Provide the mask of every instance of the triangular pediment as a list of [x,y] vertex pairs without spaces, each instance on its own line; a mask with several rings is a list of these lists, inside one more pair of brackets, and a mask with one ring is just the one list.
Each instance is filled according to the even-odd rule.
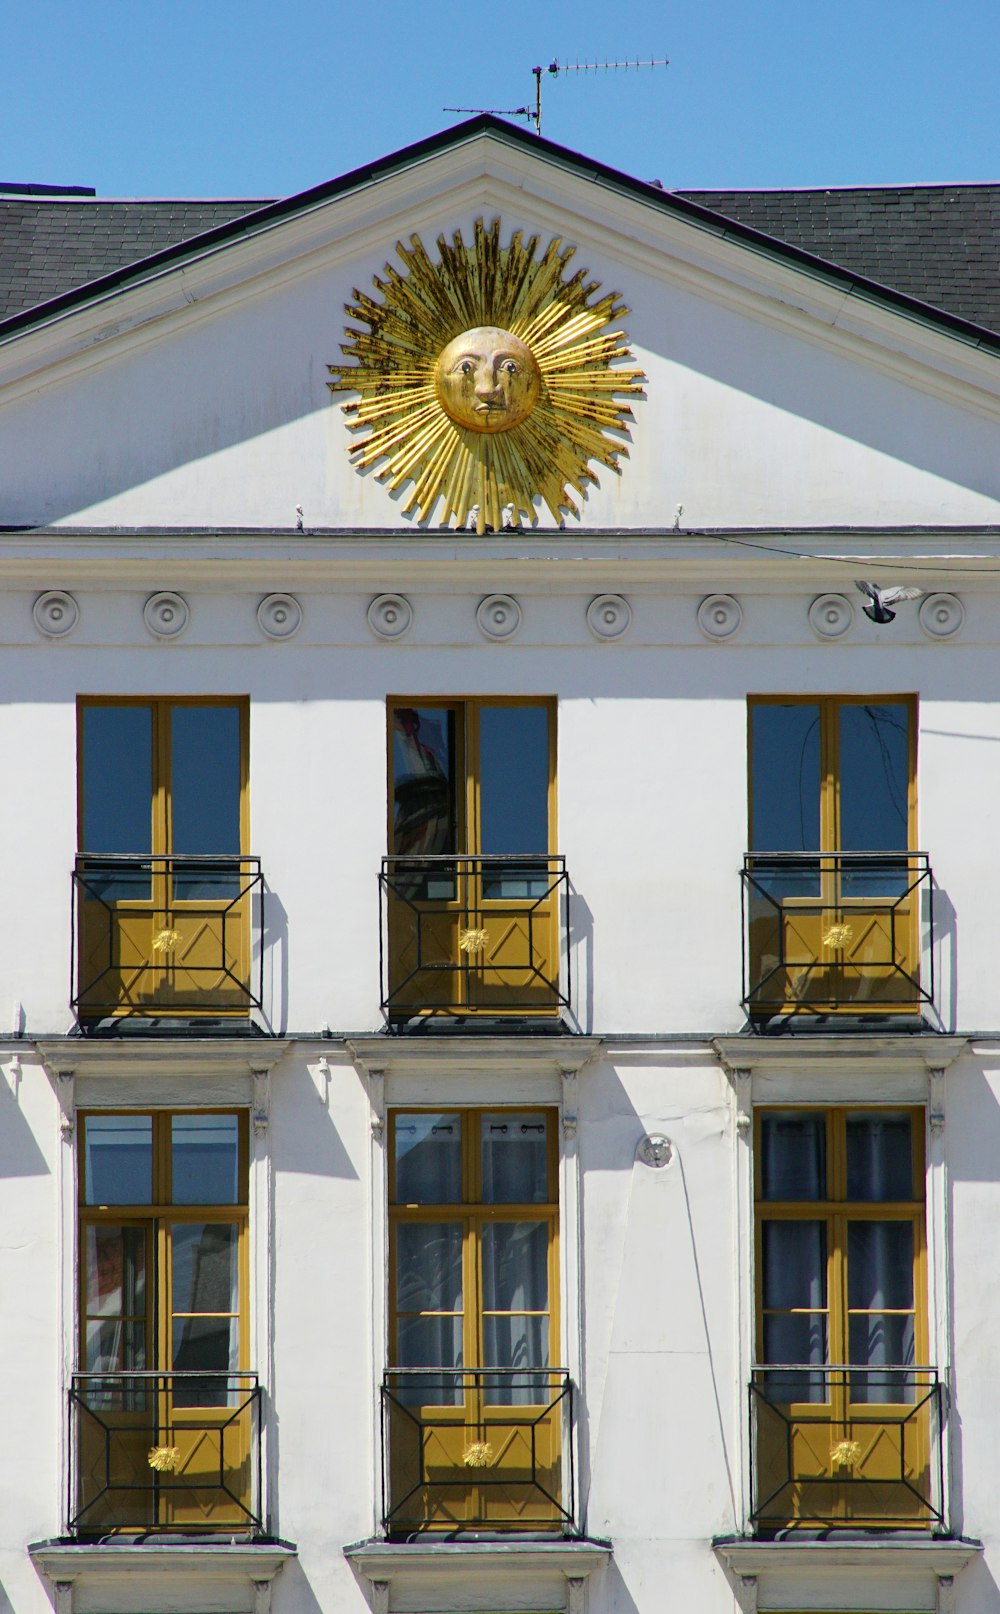
[[[562,387],[570,412],[550,421],[536,401],[531,454],[522,422],[504,423],[494,460],[524,463],[530,494],[518,519],[547,528],[773,527],[995,521],[1000,517],[1000,476],[992,446],[1000,397],[1000,340],[831,268],[711,213],[489,119],[480,119],[331,184],[248,214],[0,326],[0,450],[8,467],[0,497],[0,523],[294,529],[346,529],[407,531],[467,519],[469,505],[411,496],[420,475],[379,481],[387,460],[352,461],[351,394],[330,394],[330,366],[358,364],[359,309],[384,307],[393,280],[433,301],[453,277],[440,248],[473,251],[478,221],[508,257],[517,239],[534,275],[547,250],[572,248],[556,287],[585,269],[586,309],[617,293],[603,331],[623,333],[604,366],[552,363],[541,379],[543,401]],[[402,464],[434,409],[414,393],[414,427],[398,411]],[[607,411],[614,377],[640,370],[644,396],[617,395],[618,415]],[[470,328],[493,327],[493,306],[521,319],[522,305],[486,300],[470,318]],[[544,451],[568,492],[564,504],[541,484]],[[475,426],[456,421],[471,442],[469,475],[476,474]],[[545,310],[530,335],[545,358]],[[430,266],[422,290],[414,279],[415,252]],[[46,471],[39,475],[37,444],[46,443]],[[500,491],[520,484],[509,470]]]

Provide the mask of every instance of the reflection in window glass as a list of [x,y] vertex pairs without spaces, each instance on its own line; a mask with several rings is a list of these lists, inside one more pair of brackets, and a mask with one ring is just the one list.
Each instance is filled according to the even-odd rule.
[[811,1112],[776,1112],[763,1115],[761,1121],[762,1197],[767,1200],[815,1201],[826,1197],[826,1125],[824,1113]]
[[235,1204],[239,1202],[239,1173],[238,1120],[236,1116],[192,1113],[174,1115],[171,1119],[172,1201],[176,1204]]
[[393,777],[393,850],[396,855],[441,854],[458,851],[455,790],[455,715],[453,709],[402,707],[392,709]]
[[753,851],[785,852],[820,850],[820,713],[818,704],[757,703],[750,707],[752,762],[752,791],[751,814]]
[[86,1203],[92,1205],[142,1205],[152,1203],[152,1118],[148,1115],[109,1115],[89,1115],[85,1119],[85,1175]]
[[484,854],[548,853],[548,775],[549,767],[548,712],[543,706],[482,706],[480,713],[481,850]]
[[394,1127],[396,1180],[395,1185],[395,1202],[405,1204],[442,1204],[459,1202],[462,1191],[461,1118],[458,1114],[416,1112],[397,1114]]
[[548,1199],[548,1159],[546,1118],[542,1115],[500,1112],[484,1114],[481,1119],[483,1198],[485,1203],[545,1203]]
[[81,711],[83,792],[81,838],[81,851],[88,853],[123,854],[144,854],[152,850],[152,714],[149,706],[84,706]]
[[876,705],[845,703],[840,709],[839,761],[840,765],[840,849],[873,852],[907,849],[908,842],[909,706],[901,701]]
[[846,1119],[847,1154],[847,1199],[857,1201],[908,1201],[913,1197],[912,1140],[912,1122],[909,1113],[861,1112],[849,1114]]
[[174,854],[238,854],[240,850],[240,789],[241,785],[240,712],[237,706],[178,705],[171,708],[171,789],[172,847]]

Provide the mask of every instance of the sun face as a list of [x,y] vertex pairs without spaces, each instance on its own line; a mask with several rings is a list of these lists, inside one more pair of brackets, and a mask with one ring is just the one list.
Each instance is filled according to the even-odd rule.
[[514,333],[491,327],[478,327],[462,333],[446,346],[437,359],[434,372],[435,389],[441,406],[455,424],[476,431],[506,431],[519,424],[529,416],[538,400],[541,389],[541,372],[529,348]]
[[471,250],[457,231],[450,242],[438,237],[438,262],[431,261],[418,236],[396,247],[406,272],[391,264],[373,281],[381,302],[356,290],[345,313],[366,330],[347,327],[341,350],[349,363],[330,367],[332,391],[358,394],[343,406],[349,424],[360,433],[349,452],[358,470],[370,469],[395,492],[410,483],[402,508],[423,521],[465,527],[475,509],[477,531],[500,530],[503,510],[513,507],[515,521],[537,521],[536,496],[559,522],[563,511],[580,514],[572,495],[597,482],[593,461],[616,472],[628,451],[623,438],[633,412],[621,399],[642,395],[643,373],[627,364],[631,357],[624,332],[605,328],[627,310],[582,270],[563,278],[574,249],[552,240],[539,258],[537,235],[524,242],[519,231],[502,247],[499,218],[488,229],[477,220]]

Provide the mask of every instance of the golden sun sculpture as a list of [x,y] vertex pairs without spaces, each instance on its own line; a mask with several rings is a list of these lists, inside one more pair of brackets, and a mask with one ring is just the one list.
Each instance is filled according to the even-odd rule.
[[624,332],[606,328],[627,312],[616,293],[604,294],[585,269],[563,278],[574,249],[554,238],[538,257],[538,235],[524,241],[519,230],[501,246],[499,218],[487,228],[479,218],[470,249],[459,232],[437,241],[439,262],[432,261],[417,235],[396,246],[406,272],[389,263],[373,282],[381,302],[355,289],[345,313],[367,329],[347,328],[341,350],[350,363],[329,366],[331,391],[360,395],[342,405],[350,426],[366,433],[349,448],[356,469],[370,470],[394,492],[410,482],[402,512],[427,522],[441,499],[440,524],[465,528],[474,510],[477,531],[500,530],[505,509],[536,522],[534,499],[538,495],[558,522],[563,509],[580,514],[568,487],[582,495],[588,483],[597,484],[594,461],[618,473],[628,450],[622,439],[633,412],[621,399],[643,396],[644,374],[625,363],[632,359]]

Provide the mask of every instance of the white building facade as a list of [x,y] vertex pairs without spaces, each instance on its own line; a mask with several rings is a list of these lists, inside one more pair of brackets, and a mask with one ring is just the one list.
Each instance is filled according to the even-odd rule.
[[[990,1228],[1000,1200],[1000,1006],[993,979],[993,820],[1000,776],[1000,335],[837,270],[486,118],[0,323],[0,736],[7,923],[0,930],[0,1144],[5,1320],[0,1586],[16,1614],[277,1614],[727,1610],[977,1614],[1000,1607],[996,1353],[1000,1306]],[[404,512],[406,496],[354,464],[340,396],[327,390],[359,292],[379,302],[398,243],[472,240],[478,220],[576,248],[573,264],[628,306],[620,321],[644,391],[610,441],[628,452],[558,519],[542,506],[489,532]],[[922,590],[882,624],[864,615],[855,577]]]

